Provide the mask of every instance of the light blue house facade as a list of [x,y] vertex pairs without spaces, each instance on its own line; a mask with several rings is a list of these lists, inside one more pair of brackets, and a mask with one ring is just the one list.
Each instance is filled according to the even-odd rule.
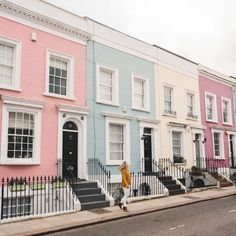
[[137,172],[142,169],[146,171],[151,171],[151,162],[157,159],[159,151],[157,146],[159,137],[156,107],[155,88],[155,52],[152,46],[142,42],[102,25],[95,22],[91,22],[93,29],[93,40],[88,42],[87,53],[87,98],[89,110],[88,123],[88,160],[94,159],[98,160],[110,170],[114,181],[119,173],[118,166],[125,160],[131,163],[131,171]]

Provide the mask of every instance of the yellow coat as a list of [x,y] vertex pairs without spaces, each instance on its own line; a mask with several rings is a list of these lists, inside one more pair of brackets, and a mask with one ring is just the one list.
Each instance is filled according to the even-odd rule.
[[125,168],[121,171],[122,173],[122,187],[124,187],[128,188],[130,186],[131,182],[131,177],[129,172],[127,168]]

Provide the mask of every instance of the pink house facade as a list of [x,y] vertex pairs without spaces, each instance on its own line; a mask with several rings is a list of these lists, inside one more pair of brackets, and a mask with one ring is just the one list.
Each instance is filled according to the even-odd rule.
[[[61,175],[68,176],[73,175],[82,178],[86,175],[86,165],[85,160],[87,148],[87,120],[88,110],[86,100],[86,41],[90,36],[71,24],[68,29],[67,21],[63,23],[55,20],[51,23],[49,18],[30,11],[16,11],[17,7],[8,8],[6,4],[1,5],[0,26],[0,125],[0,177],[40,176],[51,175]],[[73,24],[73,15],[58,9],[53,10],[49,4],[44,11],[56,16],[60,14],[63,20],[69,18]],[[71,165],[67,167],[67,160],[70,160]],[[79,19],[75,17],[78,25]]]
[[233,93],[232,84],[230,78],[224,75],[220,74],[205,67],[201,66],[199,68],[199,77],[200,99],[202,119],[202,124],[205,129],[205,158],[212,159],[218,169],[221,165],[222,166],[230,168],[236,165],[235,153],[236,141],[236,136],[235,121],[233,109]]

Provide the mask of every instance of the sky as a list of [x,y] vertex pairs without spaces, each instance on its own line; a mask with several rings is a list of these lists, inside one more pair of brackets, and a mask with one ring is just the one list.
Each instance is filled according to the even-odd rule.
[[62,8],[73,12],[81,16],[86,16],[120,31],[151,44],[155,44],[166,49],[210,68],[226,75],[236,76],[236,16],[235,12],[236,8],[236,0],[46,0],[49,2]]

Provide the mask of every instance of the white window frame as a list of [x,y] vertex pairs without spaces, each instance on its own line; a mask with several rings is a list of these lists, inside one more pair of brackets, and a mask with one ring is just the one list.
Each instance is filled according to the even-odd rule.
[[[220,159],[224,160],[225,159],[224,148],[224,130],[214,129],[212,129],[212,137],[213,151],[214,159]],[[214,133],[219,133],[220,135],[219,139],[220,143],[220,156],[215,156],[215,148],[214,137]]]
[[[222,113],[222,123],[226,125],[232,125],[232,113],[231,104],[231,100],[227,98],[223,97],[221,97],[221,101]],[[224,122],[223,106],[223,103],[224,101],[228,103],[228,122]]]
[[12,90],[21,91],[20,87],[21,69],[21,42],[13,39],[7,38],[3,36],[0,35],[0,41],[1,43],[14,48],[13,63],[12,83],[12,85],[0,84],[0,88],[5,89]]
[[[215,94],[207,92],[205,92],[205,111],[206,121],[216,123],[218,122],[217,104],[217,98]],[[213,119],[208,119],[207,114],[207,97],[212,97],[213,99]]]
[[[96,67],[96,78],[97,91],[96,102],[99,103],[116,106],[119,106],[119,73],[118,68],[115,68],[111,66],[104,65],[99,63]],[[113,78],[112,79],[114,83],[114,86],[112,90],[112,101],[104,100],[100,98],[100,71],[101,69],[109,71],[113,74]]]
[[[163,99],[163,115],[170,116],[174,116],[175,118],[177,114],[175,110],[175,101],[176,103],[175,94],[175,90],[173,85],[167,84],[163,84],[163,92],[162,90],[163,96],[162,95]],[[171,105],[171,109],[170,113],[166,112],[165,111],[165,87],[171,88],[173,92],[172,96]]]
[[[185,153],[184,150],[184,131],[181,129],[171,129],[171,156],[173,161],[174,161],[173,146],[173,132],[177,132],[180,133],[181,143],[181,158],[182,156],[185,160],[184,153]],[[184,162],[182,163],[178,163],[180,164],[184,164]]]
[[[32,204],[32,200],[31,196],[25,196],[23,193],[21,197],[19,193],[18,197],[17,194],[15,197],[14,195],[10,197],[10,196],[7,198],[3,198],[3,204],[2,211],[6,210],[7,211],[7,215],[4,211],[3,214],[3,219],[11,218],[10,217],[12,214],[14,217],[27,215],[31,215],[32,209],[33,208]],[[21,204],[22,199],[24,200],[23,204]],[[28,212],[27,209],[27,208],[29,208]],[[8,204],[5,203],[8,202]],[[12,203],[14,202],[15,204]],[[29,203],[28,201],[29,199]]]
[[[145,111],[148,112],[150,111],[150,107],[149,88],[149,79],[142,76],[138,75],[134,73],[133,72],[131,77],[132,81],[132,109],[137,110]],[[135,106],[134,99],[135,101],[135,97],[134,84],[136,80],[143,82],[144,84],[144,96],[143,101],[144,105],[143,107]]]
[[[122,119],[110,117],[106,117],[106,165],[120,165],[123,161],[127,161],[130,162],[130,121],[126,119]],[[123,126],[124,137],[123,156],[124,156],[123,160],[110,160],[110,153],[109,132],[109,128],[110,124],[121,125]]]
[[[190,91],[187,91],[186,94],[186,102],[187,100],[186,106],[186,110],[187,118],[190,119],[197,119],[198,117],[196,114],[196,106],[195,102],[196,98],[195,93]],[[189,116],[188,109],[188,96],[191,95],[193,96],[193,105],[192,103],[193,107],[193,112],[192,117],[190,114]]]
[[[21,104],[18,104],[18,102],[4,100],[2,118],[2,135],[1,150],[1,155],[0,164],[7,165],[36,165],[40,164],[41,146],[41,125],[42,107],[39,103],[39,105],[30,103],[31,104],[27,104],[27,102],[21,102]],[[35,127],[34,125],[35,137],[33,151],[33,156],[31,159],[21,158],[18,159],[14,158],[8,158],[7,156],[8,144],[8,132],[9,112],[23,112],[33,114],[35,119]]]
[[[74,100],[74,76],[75,72],[74,67],[74,57],[69,55],[66,55],[60,52],[58,52],[47,49],[46,54],[46,78],[45,91],[44,95],[52,97],[62,98],[65,99]],[[50,58],[51,56],[58,59],[66,61],[68,66],[67,77],[66,91],[66,95],[63,95],[52,93],[49,92],[49,76]]]

